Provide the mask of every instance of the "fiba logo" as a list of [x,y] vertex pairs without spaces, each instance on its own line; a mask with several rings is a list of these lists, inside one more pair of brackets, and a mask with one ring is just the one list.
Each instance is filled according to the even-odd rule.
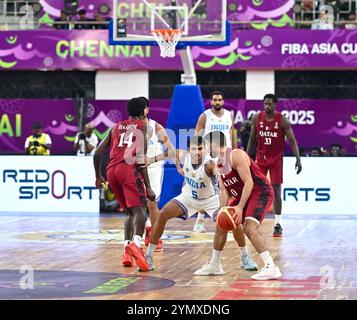
[[262,36],[261,43],[264,47],[269,47],[273,44],[273,40],[271,36],[264,36],[263,38]]

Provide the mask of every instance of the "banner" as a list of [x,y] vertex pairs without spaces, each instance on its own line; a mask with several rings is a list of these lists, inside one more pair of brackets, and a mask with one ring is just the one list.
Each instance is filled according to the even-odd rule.
[[[295,0],[281,0],[277,1],[259,0],[227,0],[227,15],[229,21],[243,21],[247,22],[246,27],[260,29],[268,27],[273,28],[290,28],[293,24],[291,19],[292,15],[292,10]],[[42,7],[37,15],[42,28],[51,28],[54,21],[60,17],[61,11],[64,7],[64,0],[38,0]],[[78,10],[83,8],[87,13],[87,18],[93,19],[95,11],[104,9],[107,13],[102,15],[106,18],[112,18],[113,8],[113,0],[103,0],[95,2],[92,0],[81,0],[78,6]],[[144,15],[145,9],[140,0],[127,0],[119,2],[119,9],[122,18],[132,19],[133,14],[138,12]],[[209,5],[211,6],[216,4],[220,6],[221,0],[210,0]],[[150,3],[155,5],[155,0],[151,0]],[[178,4],[183,4],[179,0]]]
[[[257,30],[237,31],[233,32],[230,45],[218,48],[206,47],[192,47],[192,55],[196,70],[210,70],[291,69],[353,69],[357,68],[357,33],[353,30],[316,31],[308,30],[283,30],[271,29],[264,31]],[[175,57],[169,60],[161,58],[158,47],[142,46],[109,46],[108,41],[108,31],[76,31],[24,31],[0,32],[0,70],[30,70],[77,69],[83,70],[104,69],[127,70],[182,70],[182,64],[178,52]]]
[[17,156],[0,156],[0,175],[1,179],[0,188],[0,212],[80,212],[99,213],[99,190],[94,187],[95,177],[92,157],[77,157],[53,156],[49,157]]
[[283,214],[305,214],[307,215],[320,214],[324,215],[329,214],[334,215],[338,214],[357,215],[357,206],[355,200],[355,181],[357,181],[357,175],[356,171],[352,169],[356,166],[356,158],[302,158],[302,165],[303,169],[298,176],[294,171],[295,159],[285,157],[283,169],[284,171],[284,181],[282,189],[282,197],[283,203],[282,210]]
[[[94,171],[91,157],[70,157],[58,156],[46,157],[0,156],[0,212],[90,212],[97,213],[99,209],[99,191],[94,188]],[[352,170],[356,164],[355,158],[302,158],[303,171],[298,175],[294,171],[295,159],[291,157],[284,157],[284,181],[282,190],[283,214],[346,214],[353,215],[357,214],[357,207],[354,202],[355,194],[355,187],[354,183],[357,179],[356,170]]]
[[[43,126],[43,131],[50,135],[53,143],[52,154],[73,154],[73,144],[75,136],[79,129],[75,117],[73,102],[69,100],[0,100],[0,153],[7,154],[23,154],[25,141],[32,132],[32,124],[36,121],[40,121]],[[277,109],[290,120],[299,146],[309,149],[322,146],[328,148],[335,143],[341,144],[349,154],[357,154],[357,100],[307,100],[289,99],[279,101]],[[107,101],[89,100],[86,118],[86,122],[92,124],[95,133],[101,141],[113,125],[119,121],[127,118],[126,101]],[[263,109],[262,101],[252,100],[233,100],[227,99],[224,106],[233,112],[235,126],[238,130],[241,123],[255,113]],[[170,100],[158,100],[152,99],[150,103],[150,117],[165,126],[170,108]],[[287,143],[286,150],[289,155],[291,149]],[[210,102],[206,99],[205,104],[209,108]]]

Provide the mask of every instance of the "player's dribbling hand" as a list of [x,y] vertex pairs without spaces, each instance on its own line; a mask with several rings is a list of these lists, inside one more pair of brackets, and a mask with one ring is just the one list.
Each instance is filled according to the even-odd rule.
[[97,188],[100,189],[104,186],[105,186],[106,182],[104,178],[102,176],[98,178],[96,178],[96,182],[95,183]]
[[156,196],[154,192],[151,188],[147,188],[147,197],[150,201],[154,201],[156,200]]
[[297,160],[295,165],[296,173],[298,174],[302,171],[302,167],[301,162],[300,160]]
[[236,224],[239,225],[242,221],[243,213],[243,209],[239,206],[234,206],[235,213],[233,217]]

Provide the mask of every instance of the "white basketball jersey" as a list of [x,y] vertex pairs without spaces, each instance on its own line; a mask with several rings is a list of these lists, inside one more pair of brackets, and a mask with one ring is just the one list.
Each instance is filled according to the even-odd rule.
[[[157,122],[151,119],[147,119],[149,120],[148,125],[149,126],[148,130],[151,134],[152,133],[150,138],[149,139],[147,149],[147,157],[154,157],[162,153],[163,151],[163,146],[161,141],[160,141],[156,131],[156,128]],[[163,161],[161,161],[153,164],[148,167],[154,167],[161,166],[163,165]]]
[[209,198],[219,193],[219,186],[217,177],[210,177],[206,174],[205,169],[205,165],[213,159],[208,155],[204,158],[202,164],[196,169],[193,168],[190,154],[188,153],[185,159],[183,169],[185,176],[184,184],[182,189],[182,193],[191,198],[197,200],[201,200]]
[[213,113],[211,109],[209,109],[204,112],[206,116],[205,129],[204,135],[205,133],[205,135],[211,132],[215,131],[219,131],[223,132],[226,138],[228,147],[232,147],[231,135],[231,131],[230,131],[233,125],[231,113],[227,110],[224,110],[223,116],[219,117]]

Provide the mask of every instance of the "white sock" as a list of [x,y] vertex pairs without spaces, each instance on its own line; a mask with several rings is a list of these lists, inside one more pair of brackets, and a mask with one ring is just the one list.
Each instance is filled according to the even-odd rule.
[[241,255],[245,255],[249,253],[248,252],[247,246],[243,246],[245,247],[239,247],[240,249],[240,253]]
[[281,224],[281,215],[275,215],[275,224]]
[[196,219],[200,220],[204,220],[205,216],[205,214],[199,213],[198,214],[198,218]]
[[124,243],[124,249],[130,242],[130,240],[125,240]]
[[149,243],[146,253],[146,255],[152,257],[156,249],[157,245],[155,245],[151,243]]
[[151,221],[149,217],[146,221],[145,225],[145,229],[153,227],[152,226]]
[[134,243],[140,248],[141,246],[141,237],[138,235],[134,235],[133,238]]
[[260,254],[260,255],[263,260],[266,267],[275,267],[274,261],[273,260],[271,256],[269,251],[265,251],[261,253]]
[[211,259],[210,264],[220,265],[221,263],[221,257],[222,251],[213,250]]

